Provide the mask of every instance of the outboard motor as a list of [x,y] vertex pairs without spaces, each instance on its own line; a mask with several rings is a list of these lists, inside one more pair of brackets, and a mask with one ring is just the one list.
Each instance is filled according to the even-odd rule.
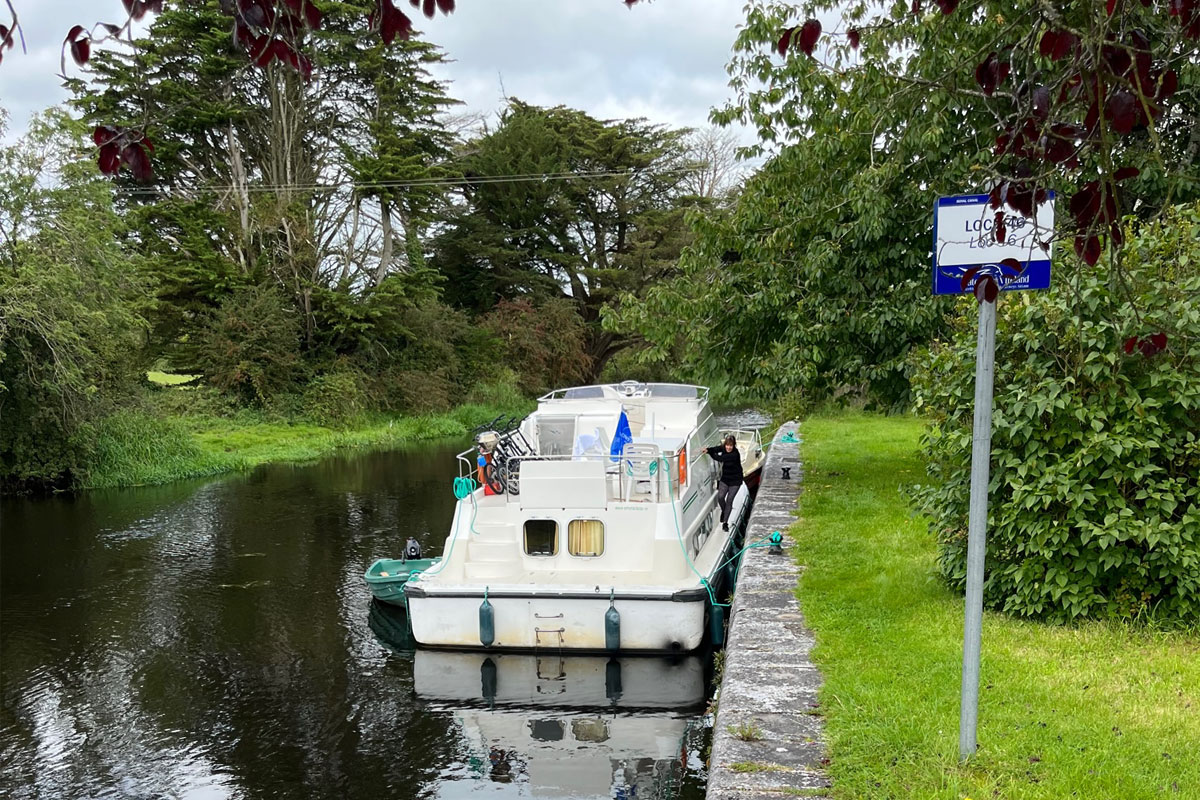
[[406,560],[413,560],[420,559],[422,551],[420,545],[413,537],[408,537],[404,550],[404,556]]

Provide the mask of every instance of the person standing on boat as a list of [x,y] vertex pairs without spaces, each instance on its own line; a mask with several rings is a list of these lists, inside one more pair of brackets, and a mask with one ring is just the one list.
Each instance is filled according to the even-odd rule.
[[728,531],[728,521],[734,497],[744,480],[740,453],[737,448],[736,438],[729,434],[722,444],[707,448],[707,452],[713,459],[721,464],[721,472],[718,482],[717,500],[721,509],[721,521],[723,530]]

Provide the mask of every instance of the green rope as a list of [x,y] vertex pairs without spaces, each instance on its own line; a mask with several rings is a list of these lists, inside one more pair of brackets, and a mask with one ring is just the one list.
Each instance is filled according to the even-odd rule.
[[799,443],[799,440],[796,436],[795,431],[786,431],[779,441],[782,443]]
[[[459,477],[454,479],[453,486],[453,492],[456,499],[460,501],[470,497],[472,501],[472,513],[469,525],[470,532],[479,535],[474,526],[478,508],[478,503],[474,496],[477,485],[474,479],[469,477]],[[462,516],[457,514],[455,528],[450,539],[450,547],[438,564],[425,571],[414,570],[410,574],[409,581],[419,580],[422,575],[429,576],[438,574],[448,563],[458,536],[457,535],[458,526]]]
[[[711,586],[707,580],[698,570],[692,561],[683,542],[678,513],[676,506],[675,493],[671,491],[673,515],[676,527],[678,540],[688,565],[697,576],[708,594],[710,601],[714,607],[730,608],[731,604],[717,602]],[[772,534],[768,533],[743,547],[715,568],[713,573],[716,573],[750,549],[770,546],[769,538]],[[668,486],[670,490],[670,472],[669,465],[667,471]],[[735,570],[735,581],[737,572]]]
[[669,492],[671,499],[674,520],[677,532],[677,538],[680,544],[681,550],[689,566],[699,579],[701,584],[705,589],[713,606],[725,606],[717,602],[712,589],[707,579],[697,569],[687,552],[686,546],[683,541],[675,494],[671,484],[671,473],[670,466],[666,461],[665,457],[660,457],[666,467],[665,471],[667,478]]

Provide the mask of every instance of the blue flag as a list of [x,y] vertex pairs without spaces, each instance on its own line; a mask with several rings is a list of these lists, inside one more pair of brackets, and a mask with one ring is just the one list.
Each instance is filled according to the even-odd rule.
[[625,445],[631,442],[633,438],[626,412],[622,409],[615,431],[610,451],[612,461],[618,461]]

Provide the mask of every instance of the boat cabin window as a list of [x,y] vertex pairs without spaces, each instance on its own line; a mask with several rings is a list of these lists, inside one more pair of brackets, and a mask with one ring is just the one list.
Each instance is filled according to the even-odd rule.
[[524,542],[525,554],[533,556],[553,556],[557,554],[558,536],[557,521],[548,519],[531,519],[524,522]]
[[595,557],[603,554],[605,545],[605,533],[604,524],[601,520],[589,519],[577,519],[569,521],[568,532],[568,546],[569,552],[572,556],[589,557]]

